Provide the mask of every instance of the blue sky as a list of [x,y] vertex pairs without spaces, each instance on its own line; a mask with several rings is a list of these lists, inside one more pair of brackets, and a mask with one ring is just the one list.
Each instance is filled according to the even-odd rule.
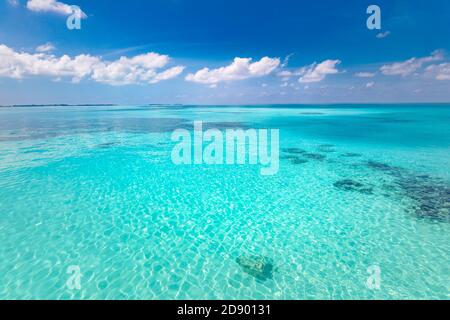
[[[450,2],[446,0],[423,1],[419,0],[375,1],[352,0],[344,1],[261,0],[257,1],[181,0],[119,1],[97,0],[0,0],[0,104],[63,103],[117,103],[124,104],[169,103],[228,104],[267,103],[404,102],[450,102]],[[66,20],[70,14],[68,5],[78,5],[86,16],[81,21],[81,30],[68,30]],[[368,30],[366,7],[376,3],[381,9],[381,30]]]

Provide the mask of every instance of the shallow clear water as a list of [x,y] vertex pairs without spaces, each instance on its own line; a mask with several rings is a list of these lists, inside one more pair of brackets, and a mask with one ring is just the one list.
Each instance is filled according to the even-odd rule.
[[[157,106],[0,108],[0,298],[8,299],[283,299],[373,299],[450,298],[450,169],[450,105],[407,105],[331,106],[228,106],[206,107]],[[201,120],[211,127],[280,128],[281,157],[279,174],[272,176],[261,176],[257,165],[231,166],[221,165],[174,166],[170,156],[173,146],[169,136],[175,128],[190,128],[194,120]],[[262,277],[255,276],[240,262],[253,257],[264,260],[269,271]],[[71,275],[67,273],[69,266],[79,266],[82,274],[79,291],[65,285]],[[372,290],[366,285],[371,265],[381,269],[379,289]]]

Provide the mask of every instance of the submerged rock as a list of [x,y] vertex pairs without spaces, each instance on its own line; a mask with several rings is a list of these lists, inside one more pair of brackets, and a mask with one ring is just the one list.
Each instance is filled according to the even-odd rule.
[[331,153],[336,152],[335,147],[334,145],[328,144],[323,144],[318,146],[318,150],[321,152]]
[[294,158],[296,159],[291,159],[291,163],[297,165],[308,163],[308,160],[303,159],[299,158]]
[[372,169],[390,174],[397,177],[401,175],[402,173],[402,169],[398,167],[391,166],[387,164],[375,161],[370,160],[367,162],[367,166]]
[[204,130],[213,129],[225,130],[228,129],[247,129],[251,128],[252,125],[248,123],[244,122],[236,122],[230,121],[232,122],[204,122],[203,125]]
[[352,191],[361,193],[366,194],[372,194],[373,190],[373,188],[367,186],[360,182],[349,179],[343,179],[345,180],[341,180],[334,183],[334,187],[344,191]]
[[446,190],[450,190],[450,187],[440,182],[439,179],[435,179],[425,174],[415,174],[403,168],[389,165],[387,164],[375,161],[368,161],[366,165],[370,168],[384,173],[395,178],[395,183],[405,195],[417,201],[422,201],[422,199],[439,196],[440,198],[445,199],[445,194]]
[[319,112],[302,112],[298,114],[305,115],[322,115],[325,113]]
[[281,150],[286,153],[297,154],[302,154],[306,153],[306,151],[302,149],[298,148],[285,148]]
[[329,148],[333,148],[336,146],[332,144],[321,144],[317,147],[326,149]]
[[382,171],[391,171],[392,169],[392,167],[387,164],[386,164],[379,162],[370,160],[370,161],[367,162],[368,167],[370,167],[370,168]]
[[299,159],[298,156],[294,155],[284,155],[279,158],[287,160]]
[[303,154],[304,157],[309,159],[321,161],[327,158],[326,157],[326,156],[321,154],[315,153],[307,153]]
[[402,179],[398,183],[405,195],[414,200],[416,204],[413,209],[417,217],[421,218],[425,218],[437,221],[445,222],[450,222],[450,187],[435,182],[431,179],[417,177],[417,178]]
[[254,277],[259,281],[264,281],[269,280],[273,278],[274,265],[272,259],[264,256],[255,256],[249,255],[251,256],[241,256],[236,259],[237,264],[242,268],[244,272]]
[[300,165],[298,164],[303,164],[308,162],[308,160],[306,160],[296,155],[285,155],[280,157],[282,158],[280,159],[288,160],[293,164]]
[[103,143],[96,146],[96,148],[101,149],[106,149],[114,147],[120,144],[117,142],[109,142],[107,143]]
[[357,157],[362,157],[362,155],[358,153],[347,152],[349,153],[345,153],[341,156],[346,157],[350,157],[348,158]]
[[411,199],[414,204],[411,210],[414,212],[415,216],[422,219],[426,219],[443,222],[450,222],[450,186],[437,179],[434,179],[428,175],[417,175],[399,167],[391,166],[387,164],[374,161],[368,161],[367,166],[372,169],[385,173],[395,178],[395,183],[400,189],[402,195]]

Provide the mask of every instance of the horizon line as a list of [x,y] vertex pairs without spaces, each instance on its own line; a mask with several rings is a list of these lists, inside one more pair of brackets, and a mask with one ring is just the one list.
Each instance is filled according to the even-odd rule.
[[70,104],[66,103],[32,104],[22,104],[0,105],[0,108],[29,107],[43,107],[52,106],[56,107],[61,106],[61,107],[80,106],[93,106],[91,107],[100,106],[149,106],[147,107],[156,106],[202,106],[206,107],[211,106],[296,106],[294,105],[302,106],[315,105],[319,106],[328,105],[385,105],[389,104],[398,105],[415,104],[419,105],[423,104],[442,105],[450,104],[450,101],[446,102],[330,102],[318,103],[314,102],[308,103],[245,103],[213,104],[191,103],[140,103],[132,104],[110,103],[84,103]]

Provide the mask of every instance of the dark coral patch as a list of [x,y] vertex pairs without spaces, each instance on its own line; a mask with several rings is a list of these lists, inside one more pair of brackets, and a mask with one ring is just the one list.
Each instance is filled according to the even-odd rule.
[[256,280],[263,282],[264,281],[269,280],[273,278],[274,266],[272,259],[264,256],[254,256],[241,256],[236,259],[237,264],[242,268],[244,272],[256,278]]
[[305,115],[322,115],[325,113],[319,112],[302,112],[298,114]]
[[336,149],[335,151],[334,146],[330,145],[320,145],[318,148],[318,149],[320,152],[331,153],[336,152]]
[[281,150],[286,153],[297,154],[302,154],[306,153],[306,151],[302,149],[298,148],[285,148]]
[[345,153],[341,156],[346,157],[352,158],[357,157],[361,157],[362,155],[358,153],[357,153],[347,152],[349,153]]
[[103,143],[96,146],[96,148],[101,149],[108,149],[119,145],[121,143],[115,142],[109,142],[107,143]]
[[348,191],[357,192],[365,194],[372,194],[373,190],[373,188],[367,186],[360,182],[349,179],[343,179],[345,180],[340,180],[334,183],[334,187],[344,191]]
[[386,164],[379,162],[370,160],[370,161],[367,162],[367,164],[370,168],[375,169],[381,171],[392,171],[392,167],[387,164]]
[[415,201],[416,205],[414,206],[414,210],[417,217],[422,218],[426,218],[437,221],[442,221],[450,222],[450,187],[426,179],[417,177],[411,177],[407,179],[401,179],[398,183],[406,195]]
[[293,154],[288,154],[290,155],[285,155],[281,156],[281,159],[288,160],[293,164],[298,165],[303,164],[308,162],[308,160],[306,160],[297,155]]
[[367,166],[372,169],[390,174],[398,177],[399,176],[401,175],[403,170],[401,168],[393,166],[391,166],[387,164],[371,160],[367,162]]
[[303,154],[304,157],[309,159],[314,160],[322,161],[326,159],[326,156],[321,154],[315,153],[307,153]]
[[203,125],[203,130],[214,129],[224,130],[229,129],[247,129],[251,128],[251,124],[243,122],[204,122]]
[[291,163],[297,165],[308,163],[308,160],[303,159],[299,158],[294,158],[296,159],[291,159]]
[[279,158],[283,159],[288,160],[298,159],[298,156],[294,155],[284,155]]
[[368,167],[392,176],[396,179],[396,184],[400,189],[402,194],[413,200],[415,204],[412,209],[418,218],[423,218],[435,221],[450,222],[450,187],[442,182],[427,175],[415,175],[404,169],[375,161],[368,161],[367,163]]

